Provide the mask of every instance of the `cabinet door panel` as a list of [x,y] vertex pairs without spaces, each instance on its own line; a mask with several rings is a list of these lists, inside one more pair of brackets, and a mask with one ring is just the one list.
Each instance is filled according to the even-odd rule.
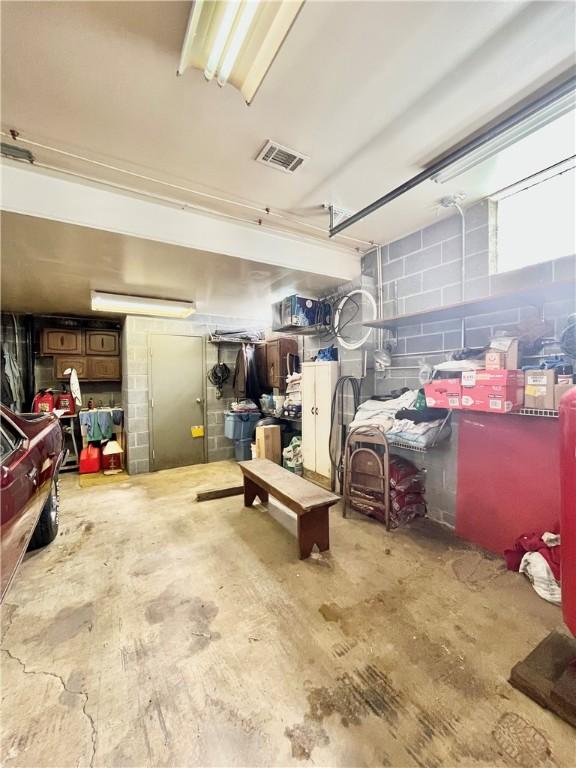
[[84,353],[83,335],[81,331],[77,330],[63,329],[44,329],[42,333],[41,348],[43,354],[57,354],[80,355]]
[[333,390],[332,379],[332,371],[330,365],[318,364],[315,371],[316,399],[316,406],[315,410],[316,416],[316,473],[330,478],[332,470],[329,449],[331,418],[331,403]]
[[69,368],[75,368],[77,372],[78,378],[86,380],[88,377],[88,370],[87,359],[83,357],[61,356],[54,357],[54,374],[56,379],[67,379],[70,377],[64,374],[64,371]]
[[115,331],[86,331],[86,355],[103,355],[119,356],[119,334]]
[[88,358],[88,378],[91,380],[118,380],[121,378],[120,371],[120,357],[100,357],[92,356]]
[[316,472],[316,419],[315,410],[316,406],[315,385],[315,365],[302,365],[302,372],[301,390],[302,396],[302,447],[303,465],[305,469]]

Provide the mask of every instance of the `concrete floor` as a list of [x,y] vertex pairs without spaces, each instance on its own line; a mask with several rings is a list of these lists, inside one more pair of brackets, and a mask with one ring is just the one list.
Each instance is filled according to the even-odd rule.
[[575,731],[508,685],[507,674],[561,619],[559,609],[540,600],[523,577],[505,571],[502,562],[469,548],[428,522],[389,534],[371,521],[343,520],[337,507],[332,510],[332,554],[298,562],[293,537],[261,508],[244,509],[240,497],[196,504],[196,490],[235,479],[239,470],[233,464],[222,463],[135,477],[120,483],[81,489],[77,477],[63,477],[61,531],[54,544],[27,557],[2,608],[2,766],[285,766],[309,763],[322,766],[567,766],[576,765]]

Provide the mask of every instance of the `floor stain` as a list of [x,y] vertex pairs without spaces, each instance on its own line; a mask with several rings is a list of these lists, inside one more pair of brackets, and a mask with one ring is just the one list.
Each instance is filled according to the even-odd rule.
[[328,622],[339,622],[342,617],[342,609],[335,603],[328,603],[320,606],[319,611],[323,618]]
[[359,725],[367,715],[372,714],[393,724],[397,719],[398,710],[403,708],[402,698],[392,685],[387,675],[373,665],[367,665],[361,669],[355,669],[352,674],[346,673],[337,678],[337,684],[333,687],[322,687],[314,688],[308,693],[309,713],[311,719],[319,722],[333,714],[338,714],[342,726]]
[[175,632],[184,632],[191,640],[188,648],[189,652],[194,653],[204,649],[211,641],[220,639],[220,634],[210,628],[219,610],[215,603],[196,596],[182,596],[173,584],[148,604],[145,610],[146,621],[151,625],[160,625],[163,633],[171,636]]
[[220,699],[207,696],[205,700],[206,706],[223,714],[229,722],[238,727],[246,734],[252,734],[260,731],[250,718],[242,716],[237,709],[230,705]]
[[451,571],[456,578],[470,589],[474,591],[479,591],[485,589],[490,582],[499,577],[507,571],[505,563],[486,557],[483,553],[473,552],[457,558],[450,563]]
[[315,748],[329,745],[329,739],[323,727],[306,716],[303,723],[294,725],[285,729],[285,736],[291,741],[291,753],[293,757],[299,760],[309,760]]
[[92,632],[94,620],[94,608],[93,603],[89,602],[73,608],[63,608],[54,617],[45,624],[39,632],[24,640],[24,644],[42,644],[53,648],[72,639],[83,631]]

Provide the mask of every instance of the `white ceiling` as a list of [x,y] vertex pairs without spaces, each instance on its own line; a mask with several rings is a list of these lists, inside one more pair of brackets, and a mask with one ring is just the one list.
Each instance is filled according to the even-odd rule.
[[[206,82],[201,72],[189,71],[179,78],[175,76],[190,6],[189,2],[2,2],[2,115],[4,128],[17,128],[25,138],[160,179],[238,200],[286,211],[311,224],[327,227],[327,215],[319,211],[322,203],[331,202],[356,211],[422,169],[431,160],[574,66],[575,3],[474,0],[461,2],[323,2],[307,1],[250,108],[235,89]],[[345,233],[366,240],[386,242],[430,222],[437,214],[438,198],[456,190],[466,191],[469,203],[490,192],[487,179],[478,173],[441,188],[430,181]],[[254,220],[258,215],[248,210],[200,198],[36,148],[38,160],[81,173],[196,202]],[[311,156],[293,177],[255,163],[255,155],[268,137]]]
[[3,311],[67,314],[90,314],[90,290],[196,301],[198,313],[249,318],[264,322],[269,320],[271,302],[294,292],[313,297],[323,295],[339,283],[338,279],[198,250],[3,211],[0,216],[2,239],[1,293]]

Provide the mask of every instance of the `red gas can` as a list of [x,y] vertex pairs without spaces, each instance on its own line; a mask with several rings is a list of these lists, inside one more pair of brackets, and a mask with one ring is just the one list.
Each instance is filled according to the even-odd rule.
[[33,399],[32,409],[34,413],[51,412],[54,410],[54,397],[51,390],[40,390]]
[[65,413],[65,415],[73,415],[75,412],[75,402],[73,397],[71,393],[66,392],[62,392],[57,395],[55,407],[58,410],[63,410]]
[[561,507],[560,524],[561,546],[561,575],[562,607],[564,621],[574,635],[576,635],[576,386],[567,392],[560,401],[559,410],[561,438]]
[[79,464],[79,472],[82,474],[95,473],[100,471],[101,465],[101,452],[99,447],[90,444],[85,448],[81,450]]

